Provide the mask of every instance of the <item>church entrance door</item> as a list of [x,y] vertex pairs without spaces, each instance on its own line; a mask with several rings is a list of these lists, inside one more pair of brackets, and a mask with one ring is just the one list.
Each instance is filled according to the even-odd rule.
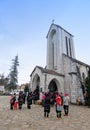
[[50,92],[54,92],[58,91],[56,82],[53,80],[52,80],[49,85],[48,87],[49,91]]
[[40,77],[36,74],[33,80],[33,85],[34,89],[33,93],[35,97],[35,100],[39,100],[40,94]]

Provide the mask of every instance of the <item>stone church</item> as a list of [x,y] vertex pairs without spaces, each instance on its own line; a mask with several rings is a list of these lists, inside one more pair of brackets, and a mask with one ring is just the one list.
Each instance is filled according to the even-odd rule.
[[60,26],[53,23],[52,23],[50,27],[46,37],[47,39],[47,55],[46,59],[47,59],[46,63],[46,67],[44,68],[40,66],[36,66],[32,72],[30,76],[30,87],[31,91],[34,91],[38,86],[39,88],[40,94],[43,90],[45,92],[50,91],[54,92],[56,91],[64,93],[67,92],[69,93],[70,99],[72,103],[76,103],[76,99],[79,97],[84,101],[83,91],[84,87],[84,81],[88,74],[88,71],[90,66],[76,59],[75,52],[74,44],[73,39],[73,35],[66,30]]

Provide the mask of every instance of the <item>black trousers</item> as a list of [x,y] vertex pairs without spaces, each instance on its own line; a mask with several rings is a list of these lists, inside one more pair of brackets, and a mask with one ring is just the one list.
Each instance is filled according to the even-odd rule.
[[44,112],[44,117],[49,117],[49,112]]
[[68,115],[69,111],[69,105],[64,105],[64,108],[63,106],[65,114]]
[[57,116],[58,118],[61,117],[61,111],[57,111]]
[[10,109],[13,110],[13,104],[10,104]]

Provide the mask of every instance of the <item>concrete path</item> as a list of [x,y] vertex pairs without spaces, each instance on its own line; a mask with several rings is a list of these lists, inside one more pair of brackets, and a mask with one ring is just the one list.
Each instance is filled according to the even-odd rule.
[[55,111],[55,107],[52,107],[51,110],[49,118],[44,118],[43,107],[38,105],[32,105],[31,111],[26,108],[26,104],[24,105],[23,106],[22,110],[10,110],[9,105],[9,101],[10,97],[8,96],[0,96],[0,130],[90,130],[90,108],[88,108],[84,106],[82,106],[70,105],[70,111],[69,116],[63,116],[64,112],[62,110],[62,117],[61,119],[57,119]]

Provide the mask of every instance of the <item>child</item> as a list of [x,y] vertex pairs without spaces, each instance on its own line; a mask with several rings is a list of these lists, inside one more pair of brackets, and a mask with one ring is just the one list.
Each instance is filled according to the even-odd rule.
[[56,95],[56,108],[57,118],[61,118],[62,106],[62,100],[60,96],[58,95],[60,94]]
[[13,110],[13,107],[16,100],[16,94],[12,95],[11,94],[10,101],[10,109]]
[[18,102],[16,100],[14,103],[14,110],[17,110],[18,104]]

